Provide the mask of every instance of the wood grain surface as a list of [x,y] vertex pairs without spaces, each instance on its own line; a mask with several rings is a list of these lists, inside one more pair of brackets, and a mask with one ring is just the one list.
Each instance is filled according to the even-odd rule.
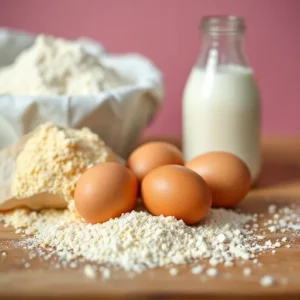
[[[233,267],[220,267],[218,276],[211,278],[201,275],[192,275],[188,267],[178,267],[179,275],[170,277],[168,269],[157,269],[149,271],[131,278],[126,273],[119,271],[112,271],[112,277],[108,280],[99,279],[93,280],[86,278],[83,274],[83,264],[74,269],[68,268],[54,269],[52,261],[46,261],[42,258],[36,258],[29,260],[27,251],[16,246],[14,242],[21,239],[12,228],[5,228],[0,224],[0,252],[5,251],[7,256],[0,255],[0,299],[51,299],[55,298],[64,299],[97,299],[101,298],[118,299],[216,299],[300,299],[300,236],[291,240],[291,248],[279,248],[274,255],[270,251],[260,256],[258,265],[251,262],[239,263]],[[263,169],[259,180],[249,195],[240,205],[241,211],[248,212],[267,213],[268,205],[274,203],[281,207],[293,202],[300,208],[300,139],[293,138],[289,139],[274,138],[266,140],[262,144],[263,160]],[[273,287],[262,287],[259,282],[263,275],[272,275],[277,282]],[[243,268],[250,266],[253,273],[247,277],[243,275]],[[268,239],[275,240],[287,235],[277,234],[268,234]],[[177,139],[171,139],[177,145],[181,145]],[[25,262],[29,261],[30,267],[25,269]],[[287,281],[282,285],[281,280]]]

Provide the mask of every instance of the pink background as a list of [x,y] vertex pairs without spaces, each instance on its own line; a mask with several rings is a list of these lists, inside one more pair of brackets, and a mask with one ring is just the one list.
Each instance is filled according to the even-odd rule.
[[163,108],[151,126],[147,129],[146,134],[167,135],[179,135],[181,131],[181,97],[183,88],[189,72],[198,54],[200,42],[198,28],[200,20],[203,15],[216,14],[233,14],[245,17],[248,25],[248,29],[246,37],[246,50],[251,63],[255,70],[262,93],[263,121],[263,134],[274,134],[287,135],[300,134],[300,1],[296,0],[125,0],[54,0],[50,1],[32,0],[0,0],[0,26],[5,26],[28,30],[35,32],[43,32],[68,38],[76,38],[84,35],[100,41],[112,52],[138,52],[152,59],[165,75],[166,89],[166,96]]

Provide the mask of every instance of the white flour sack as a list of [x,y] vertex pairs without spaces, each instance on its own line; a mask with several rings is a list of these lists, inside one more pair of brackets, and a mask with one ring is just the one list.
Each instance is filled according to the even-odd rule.
[[137,54],[116,55],[106,52],[101,45],[91,40],[82,38],[76,41],[72,41],[45,35],[34,36],[28,33],[7,29],[0,29],[0,149],[5,147],[15,142],[21,137],[45,122],[51,122],[60,126],[76,128],[88,127],[102,138],[113,151],[125,158],[136,145],[137,141],[142,130],[153,118],[160,106],[163,98],[163,81],[161,72],[157,69],[149,59]]

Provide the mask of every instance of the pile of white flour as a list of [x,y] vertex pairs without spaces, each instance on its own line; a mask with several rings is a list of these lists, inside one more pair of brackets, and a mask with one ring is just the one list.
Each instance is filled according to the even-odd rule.
[[0,70],[0,94],[23,95],[33,96],[52,95],[80,95],[95,94],[124,84],[124,80],[122,79],[113,71],[104,67],[101,63],[98,58],[86,52],[79,43],[49,36],[39,35],[32,46],[21,53],[16,59],[14,63]]
[[[173,217],[153,216],[145,212],[134,211],[123,215],[119,218],[112,219],[102,224],[87,224],[75,219],[71,211],[46,210],[39,213],[20,209],[0,216],[0,221],[4,222],[6,226],[11,225],[17,229],[17,233],[22,233],[27,236],[26,247],[31,250],[36,249],[48,249],[49,253],[59,257],[62,262],[73,263],[78,259],[119,267],[128,271],[141,272],[149,268],[164,266],[183,264],[206,258],[213,267],[221,263],[230,266],[238,259],[245,260],[253,260],[253,263],[257,263],[257,253],[272,249],[278,248],[289,242],[287,237],[281,241],[263,241],[264,237],[258,234],[258,215],[244,215],[231,210],[219,209],[212,209],[208,217],[201,223],[196,226],[186,226],[183,221],[177,220]],[[287,209],[277,212],[282,215],[279,221],[277,213],[273,212],[268,224],[276,227],[275,232],[293,228],[299,228],[300,218],[295,209]],[[215,273],[217,269],[213,269],[210,273]]]

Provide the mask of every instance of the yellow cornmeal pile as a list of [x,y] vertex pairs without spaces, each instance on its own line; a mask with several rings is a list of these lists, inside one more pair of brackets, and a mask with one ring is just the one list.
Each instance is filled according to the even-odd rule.
[[12,193],[17,198],[24,198],[33,196],[42,193],[47,193],[56,195],[62,198],[70,204],[72,199],[76,183],[81,175],[88,167],[107,160],[109,155],[108,149],[103,141],[95,134],[91,132],[87,127],[80,130],[74,129],[67,129],[61,128],[51,123],[46,123],[41,125],[34,131],[16,160],[16,170],[12,185]]

